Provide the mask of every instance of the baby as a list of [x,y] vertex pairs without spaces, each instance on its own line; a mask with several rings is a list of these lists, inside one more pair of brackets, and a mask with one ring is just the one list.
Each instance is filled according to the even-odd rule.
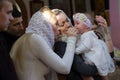
[[[95,65],[97,69],[100,76],[102,76],[102,80],[108,80],[107,76],[108,74],[109,73],[114,71],[115,69],[114,63],[111,57],[110,57],[108,49],[106,45],[103,40],[97,38],[99,37],[93,32],[95,31],[91,30],[93,26],[91,22],[85,15],[86,14],[81,13],[77,13],[73,15],[73,19],[74,21],[75,27],[78,31],[81,36],[78,39],[78,43],[77,41],[75,53],[78,55],[78,54],[82,54],[83,58],[84,59],[86,64],[88,64]],[[94,79],[89,79],[92,80]]]

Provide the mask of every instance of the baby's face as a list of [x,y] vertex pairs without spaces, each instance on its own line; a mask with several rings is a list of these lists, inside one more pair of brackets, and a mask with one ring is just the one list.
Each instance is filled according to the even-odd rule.
[[74,20],[74,25],[77,30],[78,30],[80,34],[82,34],[86,28],[86,26],[84,22],[82,21]]

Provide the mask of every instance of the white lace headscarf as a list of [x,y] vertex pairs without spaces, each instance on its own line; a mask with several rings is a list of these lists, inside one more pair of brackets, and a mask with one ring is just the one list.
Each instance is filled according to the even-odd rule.
[[77,13],[73,15],[73,20],[76,20],[84,22],[87,26],[88,27],[91,29],[93,28],[93,26],[91,22],[84,13]]
[[50,47],[52,48],[54,44],[54,33],[52,28],[52,24],[51,26],[50,21],[49,23],[47,19],[46,21],[46,19],[42,12],[38,11],[32,16],[32,17],[27,28],[26,29],[26,33],[35,33],[43,37]]

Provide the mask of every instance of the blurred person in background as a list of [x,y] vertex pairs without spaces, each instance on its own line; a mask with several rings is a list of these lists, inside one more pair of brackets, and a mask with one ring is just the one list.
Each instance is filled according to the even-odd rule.
[[25,29],[23,25],[23,21],[21,12],[19,11],[18,10],[14,5],[13,9],[13,13],[12,14],[14,18],[15,19],[11,20],[11,22],[7,29],[4,31],[4,34],[6,38],[8,44],[9,50],[10,50],[15,41],[21,36],[25,33]]
[[13,1],[11,0],[0,0],[0,80],[18,80],[14,66],[9,54],[9,51],[7,42],[5,37],[2,31],[3,31],[7,28],[9,28],[7,27],[11,24],[10,23],[13,19],[12,13],[13,11]]

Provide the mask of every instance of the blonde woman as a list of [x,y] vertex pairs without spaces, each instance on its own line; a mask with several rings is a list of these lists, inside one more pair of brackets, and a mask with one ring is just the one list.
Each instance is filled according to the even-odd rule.
[[46,17],[45,17],[43,12],[39,11],[37,11],[32,17],[26,30],[26,34],[25,34],[20,38],[17,40],[12,49],[10,54],[15,66],[19,79],[20,80],[57,80],[56,72],[63,74],[68,74],[70,71],[74,55],[75,48],[76,36],[77,32],[75,29],[71,29],[68,31],[68,35],[69,37],[67,40],[67,44],[66,51],[63,57],[64,58],[59,57],[52,49],[54,44],[54,40],[57,35],[58,35],[58,31],[56,26],[51,26],[56,24],[55,20],[54,23],[51,25],[48,19],[46,21]]

